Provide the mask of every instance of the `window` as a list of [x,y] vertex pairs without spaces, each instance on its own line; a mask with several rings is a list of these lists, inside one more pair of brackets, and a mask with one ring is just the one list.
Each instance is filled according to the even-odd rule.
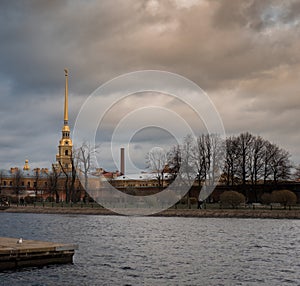
[[4,186],[6,186],[6,181],[3,181]]
[[27,186],[30,187],[30,182],[29,183],[28,181]]
[[65,150],[65,155],[68,156],[68,150]]

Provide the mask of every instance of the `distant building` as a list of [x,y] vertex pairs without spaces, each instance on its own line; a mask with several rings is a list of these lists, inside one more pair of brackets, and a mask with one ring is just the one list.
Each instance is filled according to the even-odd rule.
[[[111,183],[114,187],[119,189],[134,188],[140,189],[145,188],[158,188],[159,186],[159,179],[157,173],[141,173],[139,174],[121,175],[114,178],[111,182]],[[173,180],[174,176],[173,175],[169,173],[165,173],[164,175],[163,173],[163,187],[167,187]]]
[[25,164],[22,170],[17,167],[14,167],[9,170],[0,170],[0,195],[5,196],[17,196],[21,197],[42,195],[48,190],[49,176],[49,170],[46,168],[36,168],[31,171],[28,160],[25,160]]

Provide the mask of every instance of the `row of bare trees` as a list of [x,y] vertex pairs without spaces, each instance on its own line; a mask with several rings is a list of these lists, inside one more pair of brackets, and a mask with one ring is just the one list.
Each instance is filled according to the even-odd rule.
[[[197,181],[200,189],[202,190],[202,196],[201,200],[205,200],[214,187],[216,185],[223,170],[225,151],[225,142],[220,136],[216,135],[204,134],[195,139],[190,135],[185,137],[184,142],[180,145],[173,146],[168,152],[163,152],[163,150],[154,148],[147,155],[147,166],[152,172],[156,172],[160,188],[163,188],[163,179],[165,173],[171,173],[176,181],[176,183],[173,187],[185,188],[189,190],[187,196],[187,200],[189,205],[190,191],[190,187],[193,186],[195,181]],[[206,187],[202,189],[202,185]]]
[[[191,135],[186,136],[182,145],[178,145],[173,147],[168,154],[168,160],[169,171],[173,173],[177,177],[179,175],[187,180],[189,186],[192,186],[196,180],[201,192],[199,198],[200,201],[205,200],[212,191],[218,182],[223,170],[225,151],[225,141],[218,135],[203,134],[194,139]],[[188,203],[189,205],[189,199],[191,195],[189,190],[187,194]]]
[[292,166],[289,152],[270,142],[259,136],[254,136],[247,132],[248,133],[243,133],[238,136],[232,136],[226,139],[226,152],[224,173],[224,177],[228,186],[232,186],[237,184],[241,185],[245,185],[250,183],[254,186],[260,182],[265,184],[269,182],[276,184],[280,181],[290,179]]
[[[199,186],[216,184],[220,176],[224,183],[229,187],[237,185],[243,186],[250,185],[254,187],[258,184],[277,183],[281,181],[289,179],[291,175],[292,166],[289,152],[270,142],[264,139],[260,136],[255,136],[247,132],[236,136],[231,136],[227,138],[222,138],[218,135],[212,134],[202,134],[195,139],[190,135],[186,136],[182,145],[173,146],[169,152],[165,153],[148,154],[147,161],[149,169],[155,170],[160,178],[163,177],[163,173],[167,171],[177,175],[179,171],[184,172],[185,176],[198,181]],[[300,167],[297,172],[300,174]]]

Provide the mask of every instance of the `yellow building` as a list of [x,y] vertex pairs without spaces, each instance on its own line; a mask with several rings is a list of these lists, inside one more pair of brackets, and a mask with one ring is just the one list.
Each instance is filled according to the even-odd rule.
[[25,160],[25,164],[22,170],[17,167],[10,168],[10,170],[0,170],[0,196],[8,196],[12,198],[16,198],[33,197],[40,197],[47,193],[49,189],[49,172],[47,168],[37,168],[30,170],[29,164],[28,160]]

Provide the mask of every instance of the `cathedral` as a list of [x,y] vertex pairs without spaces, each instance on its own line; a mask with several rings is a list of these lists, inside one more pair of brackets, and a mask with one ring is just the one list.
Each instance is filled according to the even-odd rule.
[[[68,70],[65,68],[65,84],[63,118],[63,125],[61,131],[61,138],[58,145],[58,152],[56,155],[56,162],[52,164],[51,170],[44,168],[36,168],[32,170],[27,159],[22,169],[17,167],[6,170],[0,170],[0,202],[2,197],[10,197],[10,201],[17,202],[21,199],[29,202],[33,202],[39,200],[60,201],[71,200],[75,202],[84,198],[86,194],[79,180],[76,176],[76,172],[81,170],[74,170],[74,160],[77,159],[73,157],[73,143],[70,135],[70,131],[68,111]],[[135,188],[140,190],[147,191],[158,187],[157,175],[152,173],[148,174],[125,175],[124,148],[121,148],[120,168],[121,172],[107,172],[100,167],[89,174],[97,180],[103,178],[108,179],[112,185],[121,190],[125,190]],[[164,174],[164,187],[168,185],[172,180],[170,174]],[[75,196],[71,197],[72,191]]]
[[[9,170],[4,170],[0,169],[0,198],[3,197],[8,196],[13,198],[17,196],[22,198],[27,197],[36,199],[37,197],[45,199],[48,197],[53,197],[55,192],[63,200],[65,196],[64,191],[65,174],[72,172],[72,164],[73,144],[70,135],[70,129],[68,119],[68,70],[65,68],[65,84],[64,107],[64,119],[61,134],[61,139],[59,140],[58,153],[56,156],[56,162],[52,166],[52,171],[49,171],[48,168],[36,168],[31,170],[28,159],[26,159],[23,168],[14,167]],[[76,183],[77,188],[80,188],[78,179]],[[55,181],[57,182],[53,182],[53,176],[56,176]]]

